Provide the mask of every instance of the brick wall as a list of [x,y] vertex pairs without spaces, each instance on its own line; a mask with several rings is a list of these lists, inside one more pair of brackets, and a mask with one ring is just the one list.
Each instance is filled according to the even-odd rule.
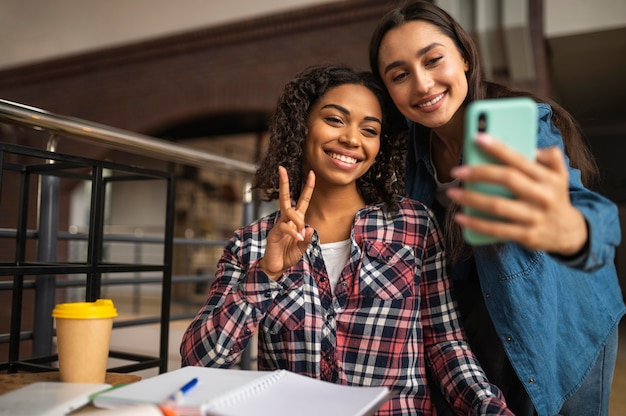
[[[8,70],[0,71],[0,98],[35,106],[57,114],[67,115],[148,135],[174,125],[222,113],[250,112],[268,114],[272,111],[282,86],[297,72],[310,65],[329,62],[344,63],[363,69],[368,68],[367,49],[370,34],[378,18],[393,2],[359,0],[333,3],[212,28],[185,34]],[[82,156],[101,156],[95,149],[81,147]],[[60,151],[65,147],[62,141]]]

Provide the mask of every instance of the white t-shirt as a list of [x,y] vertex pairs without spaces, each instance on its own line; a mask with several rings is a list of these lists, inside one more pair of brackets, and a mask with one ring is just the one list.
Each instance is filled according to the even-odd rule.
[[324,261],[329,278],[329,280],[333,293],[343,269],[347,263],[350,255],[350,239],[331,243],[320,244]]

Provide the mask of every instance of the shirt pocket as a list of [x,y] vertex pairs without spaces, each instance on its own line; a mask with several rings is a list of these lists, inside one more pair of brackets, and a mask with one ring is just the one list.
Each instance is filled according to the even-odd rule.
[[302,278],[299,281],[282,290],[268,309],[261,323],[261,329],[265,332],[274,335],[285,332],[292,332],[303,328],[306,311],[305,307],[302,283]]
[[415,287],[417,283],[415,272],[415,260],[413,248],[398,243],[379,241],[364,241],[363,250],[363,256],[359,274],[359,289],[361,296],[386,300],[400,299],[412,296],[416,293]]
[[538,270],[542,270],[545,265],[547,254],[541,251],[530,251],[516,244],[511,243],[507,243],[496,246],[486,246],[478,248],[476,252],[476,260],[481,275],[490,276],[492,278],[496,278],[501,281],[512,281],[519,278],[524,278],[530,276],[535,276]]

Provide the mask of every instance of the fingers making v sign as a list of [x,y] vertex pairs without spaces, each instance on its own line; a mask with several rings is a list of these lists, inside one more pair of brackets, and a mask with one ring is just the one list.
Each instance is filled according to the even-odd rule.
[[297,263],[307,249],[313,234],[313,229],[305,226],[305,216],[315,185],[315,177],[313,170],[309,172],[304,187],[295,207],[292,207],[290,194],[289,179],[286,169],[280,165],[278,169],[279,181],[279,196],[280,216],[277,223],[268,234],[266,249],[263,257],[260,261],[260,267],[271,279],[278,280],[285,270]]

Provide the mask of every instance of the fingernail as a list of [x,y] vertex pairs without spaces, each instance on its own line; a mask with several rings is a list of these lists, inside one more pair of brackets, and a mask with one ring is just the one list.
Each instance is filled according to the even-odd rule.
[[465,214],[461,213],[456,213],[453,217],[454,221],[458,224],[464,226],[462,225],[466,225],[468,217]]
[[446,194],[449,198],[454,200],[460,196],[462,191],[461,189],[454,187],[456,188],[450,188],[446,190]]
[[470,171],[469,167],[465,165],[462,165],[452,168],[450,172],[453,177],[462,179],[463,178],[469,175]]
[[489,146],[493,144],[494,140],[493,139],[490,135],[483,133],[478,133],[476,137],[476,141],[483,145]]

